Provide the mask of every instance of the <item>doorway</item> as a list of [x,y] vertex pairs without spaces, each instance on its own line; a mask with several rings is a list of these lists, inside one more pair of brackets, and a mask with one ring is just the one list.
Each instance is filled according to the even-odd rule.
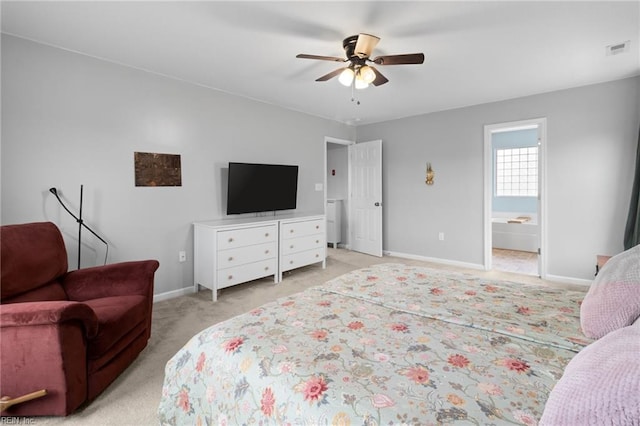
[[327,219],[327,243],[335,248],[339,247],[350,249],[349,234],[350,230],[349,205],[349,187],[350,183],[349,170],[349,152],[348,147],[356,142],[327,137],[325,137],[325,212]]
[[[379,257],[383,255],[382,246],[382,141],[378,140],[358,143],[351,141],[325,137],[325,213],[327,217],[327,242],[334,247],[338,246]],[[338,235],[333,234],[338,231]]]
[[545,172],[546,118],[489,125],[485,126],[484,149],[484,186],[485,190],[484,207],[484,250],[485,268],[530,275],[545,277],[546,240],[545,235]]

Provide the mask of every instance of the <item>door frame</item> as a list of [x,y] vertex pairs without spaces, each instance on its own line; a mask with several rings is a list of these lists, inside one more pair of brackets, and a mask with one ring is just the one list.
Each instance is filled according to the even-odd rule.
[[[328,164],[327,157],[328,145],[329,143],[347,146],[356,144],[356,142],[352,140],[341,139],[333,137],[325,136],[324,141],[324,179],[323,186],[324,190],[323,197],[324,202],[323,209],[326,218],[327,210],[327,192],[328,172],[327,168]],[[347,204],[351,206],[351,156],[347,153],[347,198]],[[346,249],[350,250],[351,239],[349,235],[351,231],[351,214],[350,207],[347,211],[346,223],[347,235],[349,239],[345,245]]]
[[547,251],[547,187],[546,164],[547,134],[547,121],[546,117],[493,124],[484,126],[484,218],[483,222],[484,228],[484,269],[489,271],[492,267],[492,207],[493,185],[493,161],[492,134],[499,131],[519,130],[529,128],[538,128],[538,136],[539,157],[538,166],[538,224],[539,228],[538,239],[538,274],[542,279],[546,279]]

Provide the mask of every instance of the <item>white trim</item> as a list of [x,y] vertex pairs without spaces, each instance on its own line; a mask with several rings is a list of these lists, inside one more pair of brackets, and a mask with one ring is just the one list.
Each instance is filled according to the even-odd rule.
[[[500,127],[494,130],[493,129],[493,133],[509,132],[513,131],[524,130],[528,130],[535,129],[539,126],[536,124],[519,124],[524,122],[518,122],[508,123],[504,123],[509,126],[507,127]],[[513,126],[509,125],[513,124]]]
[[577,278],[567,277],[563,276],[559,276],[547,274],[546,280],[558,283],[562,283],[578,285],[589,287],[592,283],[592,280]]
[[336,138],[328,136],[325,136],[324,140],[326,141],[324,142],[331,143],[345,145],[351,145],[356,143],[355,141]]
[[538,218],[539,228],[539,245],[541,252],[539,259],[538,271],[541,279],[548,279],[546,271],[547,259],[547,192],[546,171],[547,117],[517,121],[484,125],[484,204],[483,221],[484,231],[483,235],[484,241],[484,270],[492,270],[492,240],[491,227],[493,186],[492,181],[492,163],[493,159],[492,142],[492,134],[503,131],[509,131],[538,128],[539,146],[539,172],[538,176],[539,188]]
[[483,270],[484,266],[481,264],[470,263],[438,258],[428,257],[390,251],[383,251],[384,256],[390,256],[415,260],[436,263],[446,265],[454,266],[463,268],[479,270]]
[[542,279],[548,279],[548,275],[546,270],[548,251],[548,247],[547,243],[548,239],[547,230],[548,219],[547,214],[547,196],[548,192],[547,177],[547,146],[548,142],[547,137],[547,122],[546,118],[540,118],[539,136],[540,140],[539,151],[540,158],[539,165],[539,176],[538,176],[540,188],[539,194],[538,219],[540,238],[540,243],[541,253],[539,257],[539,271]]
[[185,287],[180,289],[162,293],[158,294],[154,294],[153,299],[153,304],[161,301],[168,300],[186,295],[195,293],[194,286]]
[[[447,265],[476,270],[484,270],[484,265],[437,258],[428,257],[390,251],[384,251],[384,255],[414,260],[422,261]],[[546,281],[558,283],[577,285],[589,287],[592,284],[593,280],[553,275],[547,274]]]

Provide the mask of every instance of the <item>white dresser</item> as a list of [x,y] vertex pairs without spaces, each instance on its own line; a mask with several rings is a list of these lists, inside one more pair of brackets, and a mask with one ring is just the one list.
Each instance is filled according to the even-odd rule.
[[283,272],[318,262],[323,262],[323,269],[326,265],[326,221],[324,216],[311,216],[313,217],[294,218],[280,221],[280,252],[279,273],[281,281]]
[[312,215],[291,214],[277,216],[220,220],[194,223],[194,282],[195,292],[201,286],[211,289],[213,294],[213,300],[217,301],[217,290],[238,284],[273,275],[275,284],[282,280],[282,272],[319,262],[325,267],[326,246],[325,219],[324,215]]

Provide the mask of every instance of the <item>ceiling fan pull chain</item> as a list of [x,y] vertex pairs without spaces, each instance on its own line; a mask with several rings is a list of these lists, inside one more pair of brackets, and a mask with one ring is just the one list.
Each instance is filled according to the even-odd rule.
[[351,100],[352,102],[356,102],[356,105],[360,105],[360,101],[355,98],[355,77],[354,80],[352,82],[351,87],[352,95]]

